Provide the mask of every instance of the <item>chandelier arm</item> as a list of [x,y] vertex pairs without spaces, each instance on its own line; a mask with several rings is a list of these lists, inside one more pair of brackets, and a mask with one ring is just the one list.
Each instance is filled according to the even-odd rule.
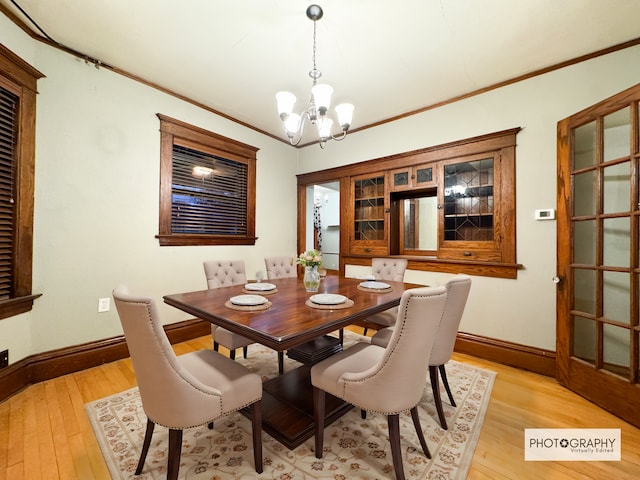
[[338,136],[331,134],[331,138],[334,140],[339,141],[343,140],[347,135],[347,130],[342,130],[342,134]]

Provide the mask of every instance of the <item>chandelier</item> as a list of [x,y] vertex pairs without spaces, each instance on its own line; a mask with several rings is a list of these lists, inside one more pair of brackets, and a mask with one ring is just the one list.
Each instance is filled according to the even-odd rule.
[[336,106],[335,110],[341,131],[337,136],[332,134],[333,121],[328,115],[333,88],[329,84],[316,83],[322,74],[316,67],[316,22],[322,18],[324,12],[320,6],[314,4],[307,7],[306,16],[313,21],[313,48],[312,55],[313,67],[308,74],[312,80],[311,97],[308,107],[301,114],[293,113],[293,109],[297,99],[293,93],[282,91],[276,94],[278,112],[290,143],[294,145],[298,145],[303,135],[306,120],[317,126],[319,144],[322,149],[328,139],[340,140],[344,139],[351,124],[354,107],[352,104],[344,103]]

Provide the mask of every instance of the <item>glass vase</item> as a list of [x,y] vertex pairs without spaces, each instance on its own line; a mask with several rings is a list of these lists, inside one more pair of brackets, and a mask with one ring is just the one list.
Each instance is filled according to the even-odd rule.
[[305,269],[303,280],[304,285],[307,292],[315,292],[319,291],[320,277],[317,266],[306,266]]

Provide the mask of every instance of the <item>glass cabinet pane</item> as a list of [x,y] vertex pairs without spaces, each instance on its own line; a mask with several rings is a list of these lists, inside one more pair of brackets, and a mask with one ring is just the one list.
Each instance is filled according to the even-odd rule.
[[384,240],[384,176],[379,176],[354,181],[354,240]]
[[418,185],[426,183],[429,183],[433,181],[433,167],[425,167],[421,168],[416,168],[416,182]]
[[409,174],[408,170],[403,172],[395,173],[393,175],[393,185],[396,186],[408,186],[409,184]]
[[444,167],[444,215],[445,219],[444,230],[444,240],[489,241],[494,240],[493,217],[494,210],[493,199],[493,185],[494,163],[493,157],[480,160],[452,164]]

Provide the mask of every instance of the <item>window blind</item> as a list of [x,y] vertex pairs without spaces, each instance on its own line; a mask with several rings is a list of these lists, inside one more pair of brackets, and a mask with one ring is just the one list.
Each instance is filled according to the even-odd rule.
[[[172,233],[179,234],[237,235],[243,236],[247,234],[247,182],[248,168],[246,164],[173,144],[172,190],[172,212],[171,223]],[[199,175],[194,172],[194,167],[205,167],[212,170],[211,175]]]
[[18,107],[19,97],[0,86],[0,300],[13,297],[13,289],[15,218],[15,161],[18,124]]

